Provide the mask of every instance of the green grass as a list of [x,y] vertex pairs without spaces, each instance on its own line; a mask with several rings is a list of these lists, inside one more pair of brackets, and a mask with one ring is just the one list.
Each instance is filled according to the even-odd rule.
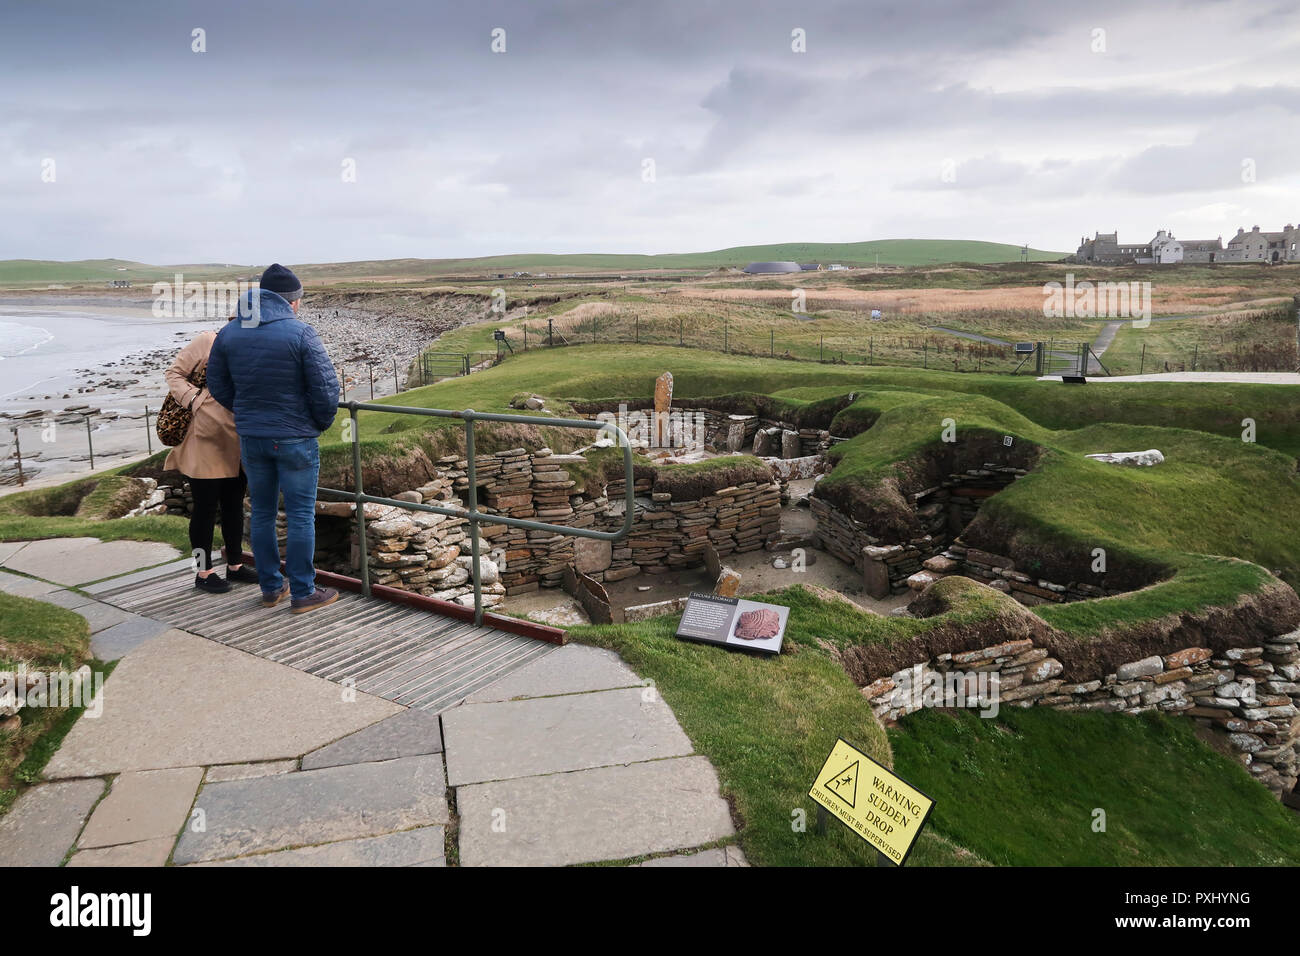
[[[954,420],[959,439],[1007,434],[1047,450],[1037,472],[989,502],[988,518],[1031,532],[1054,547],[1086,554],[1100,546],[1136,561],[1190,567],[1181,555],[1215,554],[1247,559],[1300,581],[1300,559],[1289,542],[1300,536],[1300,493],[1292,459],[1300,449],[1300,406],[1289,387],[1268,385],[1131,383],[1077,387],[1008,377],[786,363],[652,346],[609,348],[583,346],[522,355],[490,370],[402,394],[402,404],[450,408],[503,409],[520,390],[551,396],[550,409],[566,415],[569,401],[644,400],[656,375],[671,369],[677,398],[728,400],[767,393],[788,410],[853,394],[856,398],[834,418],[833,433],[860,433],[834,450],[840,462],[823,484],[828,492],[845,485],[872,486],[938,442],[945,418]],[[428,422],[414,417],[364,413],[360,432],[367,454],[396,454],[405,443],[437,444],[439,453],[456,438],[457,422]],[[1153,469],[1116,468],[1084,459],[1086,452],[1162,447],[1169,460]],[[1177,589],[1132,598],[1121,615],[1143,616],[1173,596],[1188,597]],[[589,439],[585,434],[556,430],[545,437],[555,448]],[[1263,578],[1244,568],[1228,577],[1252,591]],[[322,441],[325,455],[341,461],[350,448],[335,439]],[[1257,443],[1241,442],[1241,421],[1248,416],[1256,421]],[[1058,619],[1066,626],[1077,612],[1069,609]]]
[[[811,823],[816,809],[805,795],[837,737],[844,736],[936,800],[936,809],[908,865],[1281,865],[1300,861],[1300,823],[1239,766],[1200,740],[1191,721],[1162,715],[1086,714],[1007,707],[994,719],[982,719],[974,712],[925,711],[911,715],[886,736],[833,652],[905,640],[940,627],[965,629],[1011,600],[959,579],[948,579],[947,610],[931,618],[903,620],[876,617],[842,601],[828,602],[798,586],[756,597],[791,608],[784,653],[770,659],[675,639],[676,614],[631,624],[574,628],[571,638],[615,650],[662,696],[693,743],[714,765],[739,827],[740,843],[750,861],[763,866],[873,865],[875,852],[841,826],[830,824],[825,838],[790,827],[800,809]],[[1092,832],[1093,810],[1099,806],[1107,812],[1107,833]],[[1170,824],[1193,819],[1195,826]]]
[[[28,671],[72,671],[87,662],[90,636],[87,621],[72,611],[36,600],[0,592],[0,671],[12,671],[20,664],[26,664]],[[0,813],[5,813],[23,785],[35,782],[44,766],[80,713],[81,709],[24,708],[19,711],[22,723],[16,732],[0,732]]]
[[1294,308],[1288,304],[1282,307],[1168,321],[1157,321],[1144,328],[1134,328],[1129,322],[1121,326],[1114,340],[1101,358],[1112,375],[1149,374],[1170,371],[1229,371],[1250,370],[1294,371],[1296,367],[1296,320]]
[[176,265],[153,265],[126,260],[112,259],[65,261],[19,259],[0,261],[0,285],[21,286],[38,286],[48,284],[106,284],[114,280],[127,280],[139,285],[148,285],[155,281],[174,281],[175,272],[183,273],[188,281],[207,279],[233,279],[258,274],[260,270],[234,265],[198,264]]
[[[102,521],[102,515],[114,512],[118,496],[129,481],[122,473],[146,465],[160,466],[164,452],[143,462],[119,467],[99,477],[75,479],[58,486],[16,492],[0,497],[0,541],[33,540],[60,537],[96,537],[106,541],[123,540],[145,540],[166,542],[186,554],[189,550],[188,520],[177,516],[141,516]],[[219,528],[216,533],[216,544],[220,543]]]
[[[909,266],[958,262],[999,263],[1020,261],[1020,245],[972,240],[899,239],[846,243],[786,243],[736,247],[706,252],[651,255],[633,254],[560,254],[530,253],[467,258],[382,260],[292,265],[303,278],[320,281],[367,278],[416,278],[455,273],[500,272],[604,272],[708,270],[726,266],[742,267],[752,261],[787,260],[855,265],[879,264]],[[221,277],[257,276],[260,268],[235,265],[207,265],[161,266],[114,259],[70,261],[28,260],[0,260],[0,284],[78,283],[128,279],[138,282],[168,280],[177,271]],[[1049,261],[1061,258],[1065,253],[1031,250],[1031,261]]]
[[[830,825],[824,837],[813,832],[816,808],[806,794],[837,737],[842,735],[888,766],[891,758],[886,735],[846,671],[818,644],[818,638],[849,643],[863,638],[862,627],[886,621],[859,612],[845,602],[828,603],[797,586],[759,598],[791,607],[785,653],[770,659],[675,639],[676,615],[630,624],[570,629],[571,639],[613,649],[661,694],[700,753],[710,757],[741,826],[741,844],[750,861],[762,865],[842,866],[874,864],[875,851],[840,825]],[[979,862],[977,858],[948,843],[925,834],[911,864],[958,865]],[[803,833],[792,828],[800,810],[809,825]]]
[[[1292,866],[1300,864],[1300,818],[1284,807],[1235,762],[1200,741],[1190,720],[1159,715],[1073,713],[1011,707],[1003,709],[996,719],[981,719],[976,713],[927,710],[905,717],[890,735],[897,772],[937,801],[929,823],[937,832],[997,865],[1050,866]],[[1094,811],[1105,811],[1106,832],[1093,832]]]

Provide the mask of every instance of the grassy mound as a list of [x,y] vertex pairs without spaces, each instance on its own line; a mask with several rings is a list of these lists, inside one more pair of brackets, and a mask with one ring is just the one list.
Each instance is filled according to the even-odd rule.
[[[0,592],[0,671],[14,671],[19,664],[25,664],[28,671],[74,670],[88,661],[89,652],[89,626],[84,618],[66,609],[34,600]],[[18,784],[34,782],[48,758],[81,711],[75,710],[64,711],[52,708],[24,708],[19,711],[21,725],[16,732],[0,732],[0,813],[5,813],[17,794]]]
[[[730,801],[747,858],[764,865],[870,865],[875,852],[841,827],[831,826],[823,837],[811,830],[816,808],[806,794],[837,737],[842,735],[888,766],[892,759],[885,732],[832,651],[834,642],[850,643],[860,638],[862,625],[886,620],[865,614],[846,601],[827,601],[805,588],[795,587],[760,598],[792,608],[784,653],[771,659],[678,640],[674,636],[677,614],[635,623],[575,628],[569,632],[572,639],[613,649],[660,693],[699,752],[709,757],[718,771],[723,791]],[[978,857],[926,834],[912,863],[944,865],[976,863]],[[805,832],[792,827],[800,809],[809,825]]]
[[[930,823],[936,831],[998,865],[1055,866],[1294,866],[1300,863],[1300,817],[1282,806],[1237,763],[1199,740],[1191,721],[1154,714],[1064,713],[1047,709],[1004,708],[996,719],[981,719],[975,712],[925,710],[905,717],[890,735],[897,772],[937,801]],[[1105,832],[1093,831],[1098,809],[1105,812]]]
[[[974,711],[922,711],[907,717],[886,735],[849,674],[869,662],[874,672],[894,655],[900,660],[924,642],[933,653],[988,644],[985,626],[1013,636],[1038,636],[1044,622],[1002,593],[964,579],[947,578],[928,591],[928,618],[896,620],[873,615],[830,593],[798,586],[756,597],[791,609],[784,654],[772,659],[674,639],[677,614],[629,624],[574,628],[572,638],[616,650],[666,700],[697,750],[713,762],[739,828],[741,845],[753,863],[767,865],[873,865],[875,853],[841,827],[832,825],[824,838],[790,826],[800,809],[812,820],[816,809],[805,794],[837,736],[844,736],[937,800],[936,811],[908,865],[1228,865],[1281,865],[1300,860],[1300,823],[1237,764],[1199,739],[1191,722],[1161,715],[1074,713],[1007,707],[994,719],[980,719]],[[1093,808],[1107,812],[1107,833],[1092,832]],[[1195,818],[1196,827],[1170,825]]]

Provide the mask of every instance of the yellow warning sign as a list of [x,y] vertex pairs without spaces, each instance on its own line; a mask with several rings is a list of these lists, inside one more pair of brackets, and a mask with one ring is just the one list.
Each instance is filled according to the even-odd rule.
[[893,864],[903,866],[934,805],[932,799],[841,738],[836,743],[809,792],[810,797],[874,847]]

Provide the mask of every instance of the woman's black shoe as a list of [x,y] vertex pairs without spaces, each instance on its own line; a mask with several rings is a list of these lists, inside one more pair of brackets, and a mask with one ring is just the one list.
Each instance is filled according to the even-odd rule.
[[231,588],[230,584],[218,574],[214,572],[206,576],[196,575],[195,586],[198,590],[216,594],[229,592]]
[[231,582],[250,583],[254,584],[258,583],[258,576],[255,569],[251,568],[246,565],[242,565],[237,569],[226,568],[226,581]]

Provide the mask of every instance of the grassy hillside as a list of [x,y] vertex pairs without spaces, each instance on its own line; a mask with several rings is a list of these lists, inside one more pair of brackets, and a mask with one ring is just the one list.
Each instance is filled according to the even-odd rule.
[[[755,260],[786,260],[866,266],[874,264],[908,266],[958,262],[984,263],[1019,262],[1020,247],[1012,244],[967,240],[901,239],[846,243],[787,243],[738,247],[704,252],[654,255],[624,254],[557,254],[533,253],[450,259],[407,259],[298,264],[290,266],[306,281],[326,281],[351,278],[406,279],[445,274],[525,271],[536,272],[567,272],[690,271],[743,266]],[[0,260],[0,285],[90,283],[122,278],[137,282],[164,280],[177,271],[235,277],[258,272],[256,267],[235,265],[153,265],[123,260],[106,259],[73,261]],[[1059,260],[1064,253],[1030,250],[1031,261]]]
[[[1044,708],[1022,709],[1008,706],[994,719],[982,719],[972,711],[925,710],[904,718],[890,736],[897,772],[937,801],[931,821],[934,830],[996,865],[1049,866],[1294,866],[1300,863],[1300,817],[1280,804],[1237,763],[1199,740],[1191,720],[1150,713],[1137,717],[1121,714],[1063,713]],[[1094,830],[1098,810],[1104,811],[1104,831]]]
[[[835,822],[823,837],[794,825],[801,811],[810,825],[816,810],[806,793],[838,735],[848,739],[937,800],[936,810],[908,865],[914,866],[1031,865],[1293,865],[1300,860],[1300,822],[1239,766],[1198,739],[1190,721],[1153,715],[1077,714],[1007,707],[994,719],[982,719],[974,712],[923,711],[906,718],[886,736],[836,658],[842,650],[880,644],[945,627],[968,628],[1012,600],[968,583],[952,589],[950,609],[932,618],[903,620],[879,617],[797,586],[757,597],[791,609],[784,652],[768,659],[675,639],[676,614],[631,624],[574,628],[573,639],[614,649],[661,693],[699,753],[709,756],[740,825],[740,843],[752,863],[790,866],[873,865],[875,851]],[[1092,831],[1094,807],[1107,811],[1105,833]],[[1199,821],[1194,828],[1175,825],[1186,818]]]
[[226,264],[194,264],[158,266],[125,260],[109,259],[73,261],[23,260],[0,260],[0,286],[34,286],[53,285],[106,284],[114,280],[128,280],[135,284],[149,284],[156,281],[170,281],[175,273],[180,272],[193,279],[219,279],[243,277],[252,274],[251,267]]

